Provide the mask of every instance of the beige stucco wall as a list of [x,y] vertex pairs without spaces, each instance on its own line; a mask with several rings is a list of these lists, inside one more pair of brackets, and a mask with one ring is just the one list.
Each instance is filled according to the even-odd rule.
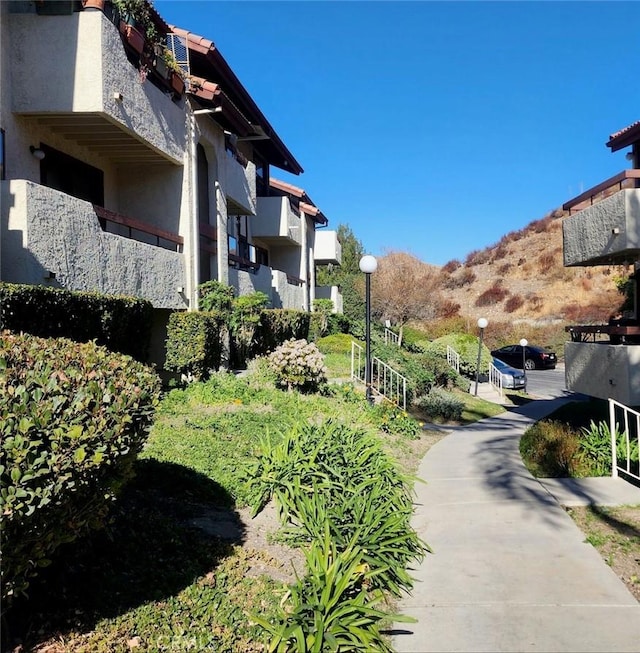
[[[185,112],[182,106],[170,101],[162,91],[148,82],[142,83],[139,74],[127,59],[117,28],[99,12],[79,12],[68,16],[37,16],[33,14],[9,14],[10,30],[10,55],[11,63],[12,111],[24,115],[59,113],[98,113],[132,135],[145,142],[157,152],[177,164],[182,164],[186,145]],[[115,92],[122,94],[122,102],[114,98]]]
[[640,250],[640,189],[625,189],[563,220],[563,238],[564,266],[592,264],[607,264],[611,257],[629,256],[630,260],[636,259]]
[[565,345],[565,375],[567,389],[603,399],[611,398],[628,406],[640,406],[640,345],[611,345],[604,343],[590,343],[568,342]]
[[1,225],[2,258],[0,276],[3,281],[21,283],[44,284],[47,270],[55,273],[55,281],[50,283],[72,290],[96,291],[111,294],[122,294],[148,299],[157,308],[185,309],[185,303],[177,288],[185,286],[184,255],[102,231],[91,204],[54,190],[24,180],[2,181],[2,202]]

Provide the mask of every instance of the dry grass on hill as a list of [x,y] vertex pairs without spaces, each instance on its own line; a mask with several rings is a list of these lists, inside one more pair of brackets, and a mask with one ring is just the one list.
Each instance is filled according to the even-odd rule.
[[562,211],[555,211],[545,217],[531,223],[521,230],[508,233],[495,245],[469,253],[464,261],[450,261],[443,268],[443,291],[446,298],[460,305],[459,314],[475,319],[482,316],[494,321],[538,325],[566,322],[575,324],[606,322],[611,313],[619,307],[623,299],[616,287],[615,278],[631,274],[632,267],[608,266],[565,268],[563,264]]

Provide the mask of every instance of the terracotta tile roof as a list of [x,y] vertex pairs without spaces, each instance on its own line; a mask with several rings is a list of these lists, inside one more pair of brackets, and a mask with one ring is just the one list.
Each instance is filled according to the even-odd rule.
[[223,91],[228,101],[234,105],[237,111],[245,117],[247,121],[254,129],[251,134],[238,134],[242,136],[256,135],[264,140],[253,140],[253,148],[271,164],[293,174],[301,174],[304,170],[280,138],[212,41],[204,37],[175,26],[170,26],[171,32],[183,38],[190,52],[191,66],[191,73],[219,86]]
[[328,220],[307,194],[305,190],[283,181],[271,177],[269,181],[270,187],[295,197],[300,200],[299,207],[303,212],[312,217],[316,223],[325,225],[328,224]]
[[609,140],[606,144],[613,152],[636,143],[640,143],[640,121],[633,122],[634,123],[615,133],[610,135]]

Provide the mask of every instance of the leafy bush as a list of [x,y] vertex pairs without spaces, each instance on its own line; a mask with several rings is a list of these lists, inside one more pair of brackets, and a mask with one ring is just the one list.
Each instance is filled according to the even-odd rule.
[[130,355],[141,361],[146,361],[150,339],[153,307],[150,302],[137,298],[105,295],[93,292],[78,292],[42,286],[0,283],[0,330],[26,333],[43,337],[63,337],[80,342],[94,340],[111,350]]
[[332,353],[350,355],[353,341],[354,341],[353,337],[347,334],[341,333],[326,336],[318,340],[316,344],[320,352],[324,354],[328,354]]
[[3,333],[0,337],[0,431],[1,441],[0,474],[1,478],[0,507],[3,517],[2,597],[6,600],[26,589],[29,580],[62,543],[72,541],[88,529],[103,526],[109,503],[130,474],[133,462],[147,435],[159,396],[159,378],[150,369],[126,356],[112,353],[94,343],[79,344],[65,339],[53,340]]
[[428,548],[409,524],[413,509],[409,484],[384,452],[380,443],[361,431],[344,425],[326,422],[320,425],[298,424],[276,440],[269,436],[261,438],[261,456],[248,467],[254,514],[260,511],[271,498],[275,499],[290,536],[299,541],[323,542],[328,528],[330,539],[341,553],[357,545],[362,549],[363,561],[372,572],[370,587],[389,591],[396,596],[412,587],[412,580],[406,568],[411,561],[420,560]]
[[523,306],[525,302],[521,295],[514,295],[509,297],[505,303],[504,309],[506,313],[511,313],[515,311],[519,308]]
[[422,425],[416,420],[393,404],[387,401],[383,401],[372,408],[374,414],[378,421],[377,426],[381,430],[392,435],[400,435],[410,439],[417,439],[420,435],[422,431]]
[[584,476],[580,456],[580,448],[579,435],[571,426],[555,420],[543,420],[536,423],[523,434],[520,443],[520,450],[524,463],[532,474],[539,477],[551,477]]
[[[610,428],[607,421],[596,422],[592,420],[588,427],[582,427],[580,431],[580,458],[586,469],[586,476],[603,476],[610,475],[612,471],[612,440]],[[637,469],[640,457],[637,438],[630,438],[628,449],[625,434],[617,431],[616,436],[617,449],[616,454],[619,464],[626,465],[627,456],[631,464]]]
[[323,357],[316,345],[305,340],[289,340],[272,352],[268,358],[270,368],[276,375],[276,382],[279,387],[309,391],[317,390],[320,385],[326,382],[326,370]]
[[220,367],[223,355],[224,344],[227,338],[226,322],[224,314],[211,312],[175,312],[170,317],[167,328],[166,357],[165,367],[169,370],[176,372],[189,378],[200,379],[206,379],[212,371]]
[[427,416],[434,420],[453,421],[460,421],[462,417],[462,412],[464,408],[464,403],[453,394],[446,391],[440,388],[433,388],[428,394],[421,397],[416,400],[416,406]]
[[198,285],[199,301],[199,307],[201,311],[213,311],[229,315],[232,310],[235,293],[234,288],[215,280],[211,280]]
[[255,338],[261,319],[262,310],[269,304],[269,298],[265,293],[259,291],[237,297],[233,301],[233,308],[230,320],[230,325],[237,357],[236,364],[243,365],[252,352],[252,348],[255,344]]
[[305,311],[293,309],[265,309],[260,312],[260,317],[255,336],[255,341],[251,353],[255,356],[267,354],[286,341],[293,339],[308,339],[311,315]]

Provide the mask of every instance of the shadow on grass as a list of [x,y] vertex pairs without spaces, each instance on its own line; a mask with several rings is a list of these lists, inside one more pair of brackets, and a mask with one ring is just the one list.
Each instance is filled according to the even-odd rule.
[[[28,599],[17,600],[3,620],[3,651],[11,650],[20,642],[26,651],[34,644],[71,629],[90,630],[101,619],[115,617],[147,602],[164,600],[178,593],[198,578],[215,569],[220,562],[232,553],[232,544],[243,542],[244,534],[241,521],[231,507],[234,501],[221,486],[203,475],[179,465],[151,460],[139,460],[136,464],[136,477],[126,486],[112,509],[109,526],[82,539],[60,547],[51,565],[43,570],[30,586]],[[193,526],[194,519],[212,508],[234,524],[232,541],[208,534]]]
[[588,507],[588,508],[591,513],[599,519],[607,524],[622,536],[628,538],[640,538],[640,528],[635,524],[623,521],[612,515],[609,509],[598,506],[592,505]]

